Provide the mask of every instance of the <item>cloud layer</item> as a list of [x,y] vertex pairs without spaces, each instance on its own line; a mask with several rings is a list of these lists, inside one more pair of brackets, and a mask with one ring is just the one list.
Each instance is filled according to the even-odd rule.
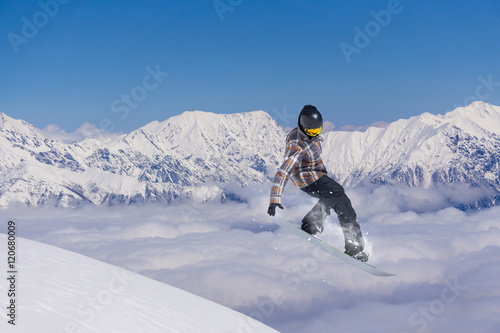
[[[366,332],[472,332],[480,325],[482,332],[498,332],[500,325],[500,207],[468,213],[446,206],[450,188],[445,191],[390,187],[361,188],[348,190],[366,238],[371,263],[398,276],[389,278],[374,277],[348,266],[293,235],[283,232],[266,214],[269,187],[265,185],[254,185],[238,190],[247,203],[203,204],[188,202],[175,206],[84,207],[77,209],[40,208],[36,209],[14,208],[4,211],[4,216],[18,220],[18,235],[74,251],[128,269],[191,292],[237,310],[260,320],[282,332],[331,331]],[[285,192],[283,217],[298,223],[315,202],[290,185]],[[336,218],[330,215],[322,238],[337,246],[343,243],[341,231]]]

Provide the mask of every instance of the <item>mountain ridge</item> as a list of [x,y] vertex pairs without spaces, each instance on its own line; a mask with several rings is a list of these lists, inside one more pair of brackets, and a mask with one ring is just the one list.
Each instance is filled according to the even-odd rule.
[[[187,111],[161,122],[153,121],[131,132],[111,139],[89,138],[67,144],[61,141],[48,138],[42,131],[22,120],[16,120],[0,112],[0,151],[3,157],[0,163],[0,207],[19,201],[27,205],[39,205],[53,201],[58,205],[74,206],[80,203],[107,204],[127,204],[156,201],[169,203],[195,194],[198,186],[205,186],[204,196],[198,200],[225,200],[231,195],[224,190],[225,184],[234,183],[243,186],[253,183],[265,183],[272,179],[277,167],[282,163],[286,132],[267,112],[261,111],[230,114],[218,114],[200,111]],[[429,187],[441,184],[465,183],[475,187],[481,186],[500,194],[499,169],[500,133],[500,107],[481,102],[476,102],[466,107],[458,108],[443,115],[423,114],[394,122],[383,128],[372,127],[363,132],[348,132],[336,131],[324,133],[323,158],[328,171],[344,186],[358,186],[370,183]]]

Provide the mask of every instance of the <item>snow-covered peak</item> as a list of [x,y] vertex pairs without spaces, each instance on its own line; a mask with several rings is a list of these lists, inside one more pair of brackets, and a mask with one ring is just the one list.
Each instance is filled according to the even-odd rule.
[[479,101],[473,103],[466,107],[460,107],[446,114],[443,118],[452,124],[469,132],[472,132],[480,136],[484,136],[490,133],[500,135],[500,107]]
[[[284,130],[274,121],[270,115],[263,111],[259,111],[231,114],[217,114],[209,112],[195,111],[188,111],[161,122],[154,121],[113,142],[115,148],[126,146],[139,151],[150,158],[159,154],[172,154],[174,150],[184,156],[197,155],[202,158],[212,158],[230,149],[234,155],[241,154],[242,149],[253,147],[258,148],[268,143],[272,145],[284,136]],[[259,153],[257,149],[255,153]]]
[[0,172],[1,172],[12,166],[16,165],[19,161],[30,157],[31,154],[50,150],[49,144],[51,146],[54,142],[46,138],[41,130],[28,123],[23,120],[12,118],[3,113],[0,113],[0,151],[2,154],[0,162]]
[[226,126],[228,129],[233,127],[235,131],[242,130],[242,128],[236,126],[243,123],[260,122],[265,119],[267,121],[272,122],[273,120],[270,115],[263,111],[255,111],[242,113],[228,114],[216,114],[211,112],[197,111],[186,111],[181,114],[170,118],[162,122],[154,121],[146,125],[131,133],[131,134],[138,131],[146,131],[158,134],[165,131],[174,131],[177,129],[183,129],[179,134],[184,137],[189,133],[195,131],[208,131],[221,128],[221,124]]
[[425,124],[437,129],[443,126],[454,126],[475,135],[482,136],[493,134],[500,135],[500,107],[479,101],[471,103],[468,107],[459,107],[443,115],[439,114],[435,115],[427,112],[417,116],[406,119],[402,119],[391,124],[405,127],[410,123],[417,127],[419,123]]
[[43,135],[41,130],[37,128],[25,121],[21,119],[15,119],[5,114],[0,112],[0,131],[6,133],[14,133],[20,135],[29,136],[27,135],[34,136],[38,136],[42,137]]

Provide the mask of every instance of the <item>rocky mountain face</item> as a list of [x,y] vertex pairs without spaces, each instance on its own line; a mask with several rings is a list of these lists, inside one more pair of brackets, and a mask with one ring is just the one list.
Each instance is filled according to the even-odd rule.
[[[54,204],[64,206],[75,206],[85,202],[99,205],[114,204],[128,204],[157,201],[168,203],[184,198],[193,198],[197,200],[225,200],[233,198],[224,188],[229,184],[244,185],[269,181],[282,161],[286,132],[264,111],[224,115],[195,111],[184,113],[161,122],[152,122],[128,134],[112,139],[90,138],[68,144],[50,139],[40,130],[21,120],[15,120],[0,112],[0,206],[7,206],[18,202],[28,205]],[[391,123],[387,128],[370,128],[364,132],[329,132],[324,134],[323,157],[328,170],[336,179],[347,187],[368,184],[398,184],[427,187],[460,183],[487,189],[485,205],[495,204],[500,192],[500,107],[476,101],[468,107],[457,109],[444,115],[425,114]]]

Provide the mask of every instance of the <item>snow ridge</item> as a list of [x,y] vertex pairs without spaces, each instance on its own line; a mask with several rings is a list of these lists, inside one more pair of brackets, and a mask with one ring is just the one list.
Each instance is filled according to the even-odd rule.
[[[240,313],[182,290],[112,265],[62,249],[23,238],[17,238],[23,252],[23,268],[19,275],[23,279],[18,284],[23,293],[19,300],[15,326],[8,324],[5,319],[0,322],[0,331],[5,332],[36,332],[41,333],[64,332],[105,332],[126,333],[149,332],[229,332],[278,332],[269,327]],[[0,289],[3,295],[7,294],[7,281],[0,283]],[[5,245],[8,237],[4,234],[0,234],[0,242]]]

